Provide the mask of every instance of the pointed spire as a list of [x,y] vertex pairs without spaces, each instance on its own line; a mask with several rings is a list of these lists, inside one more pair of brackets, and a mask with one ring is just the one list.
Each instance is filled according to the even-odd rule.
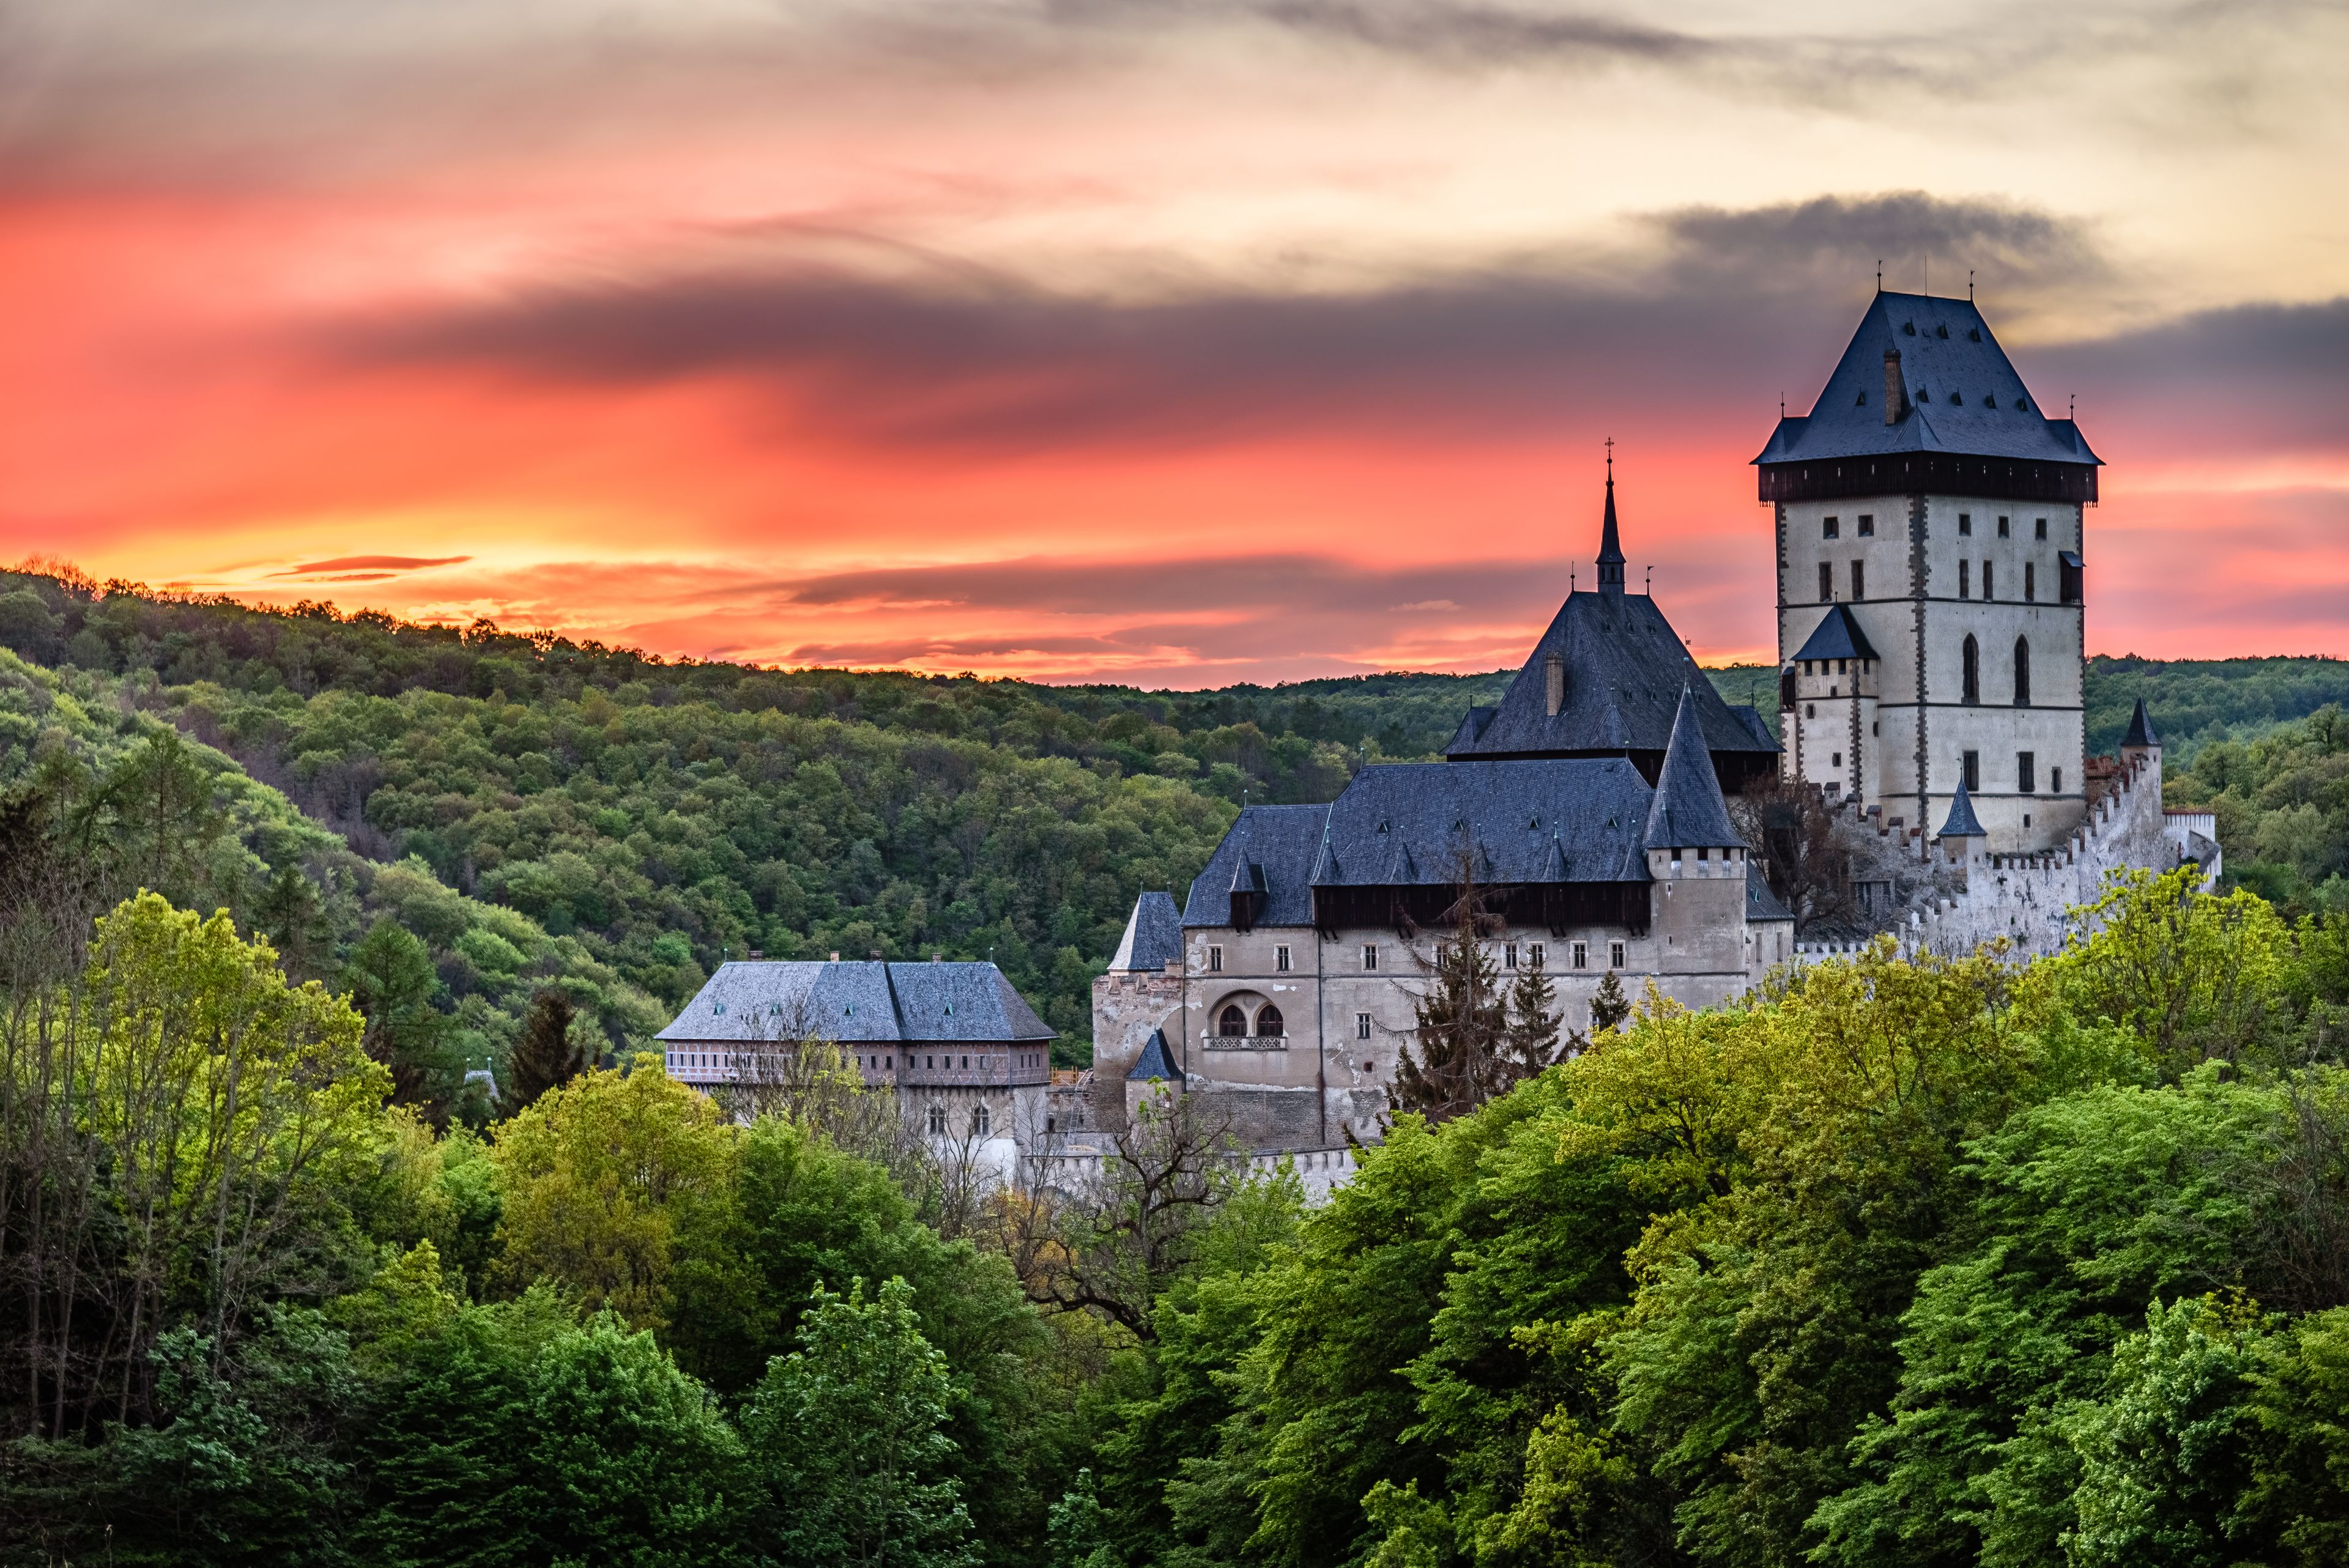
[[2129,727],[2119,745],[2125,748],[2148,748],[2157,747],[2160,744],[2151,724],[2144,700],[2141,696],[2137,699]]
[[1607,471],[1601,545],[1597,560],[1599,593],[1623,594],[1625,557],[1620,548],[1612,473],[1611,453],[1612,437],[1607,439]]
[[1965,783],[1961,779],[1953,798],[1951,810],[1938,836],[1941,838],[1987,838],[1987,832],[1975,816]]
[[1744,842],[1730,822],[1709,748],[1700,728],[1692,690],[1685,682],[1646,823],[1645,844],[1649,849],[1738,846]]

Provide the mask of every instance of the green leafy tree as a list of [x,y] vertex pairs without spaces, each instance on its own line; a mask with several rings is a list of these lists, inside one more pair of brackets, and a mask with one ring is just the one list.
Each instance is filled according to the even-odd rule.
[[948,1380],[944,1358],[920,1334],[909,1284],[893,1278],[869,1301],[860,1281],[843,1297],[819,1288],[799,1330],[800,1349],[772,1362],[742,1416],[744,1437],[771,1502],[761,1544],[786,1568],[820,1568],[850,1563],[883,1568],[962,1568],[978,1561],[957,1482],[938,1477],[953,1458],[954,1445],[944,1431]]
[[1081,1469],[1062,1500],[1050,1510],[1048,1527],[1050,1568],[1123,1568],[1123,1562],[1107,1540],[1107,1517],[1101,1505],[1091,1469]]

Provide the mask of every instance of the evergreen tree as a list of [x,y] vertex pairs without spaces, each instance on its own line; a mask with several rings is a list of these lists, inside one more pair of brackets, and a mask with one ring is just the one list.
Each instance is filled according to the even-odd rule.
[[1555,1008],[1555,987],[1539,958],[1529,955],[1531,961],[1517,970],[1508,995],[1510,1067],[1516,1078],[1533,1077],[1560,1058],[1558,1037],[1562,1016]]
[[977,1562],[958,1481],[924,1479],[940,1474],[957,1451],[943,1431],[950,1387],[945,1358],[920,1333],[909,1284],[894,1277],[869,1301],[859,1279],[845,1298],[818,1287],[799,1334],[800,1350],[771,1361],[741,1420],[753,1464],[766,1480],[771,1505],[761,1546],[785,1568],[826,1568],[848,1563],[884,1568],[963,1568]]
[[560,987],[545,986],[533,995],[521,1034],[509,1057],[501,1109],[508,1116],[536,1101],[541,1096],[577,1077],[587,1067],[585,1049],[570,1037],[575,1015],[568,996]]
[[1592,1001],[1590,1012],[1590,1033],[1595,1035],[1620,1027],[1630,1016],[1632,1005],[1625,995],[1615,972],[1610,969],[1604,975]]
[[1433,1125],[1466,1114],[1504,1088],[1508,1079],[1501,1051],[1509,1036],[1506,995],[1498,984],[1496,967],[1479,937],[1474,913],[1464,913],[1450,938],[1438,944],[1433,975],[1425,994],[1414,1005],[1416,1053],[1408,1046],[1400,1051],[1391,1101],[1396,1111],[1420,1113]]
[[446,1017],[431,1006],[440,980],[429,954],[419,939],[388,917],[378,921],[354,951],[345,971],[345,985],[353,1003],[366,1018],[365,1048],[391,1072],[394,1103],[421,1106],[440,1122],[461,1084],[463,1067],[450,1047]]

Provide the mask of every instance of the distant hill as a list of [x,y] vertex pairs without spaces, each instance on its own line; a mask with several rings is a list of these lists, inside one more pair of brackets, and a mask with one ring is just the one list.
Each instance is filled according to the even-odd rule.
[[[424,626],[308,604],[280,612],[66,577],[0,573],[0,643],[27,661],[98,679],[89,694],[168,720],[284,797],[366,863],[409,866],[471,907],[506,906],[596,975],[616,1033],[640,1031],[638,995],[675,1006],[729,954],[994,956],[1063,1036],[1062,1060],[1085,1058],[1090,989],[1140,888],[1185,886],[1243,801],[1326,800],[1363,761],[1434,756],[1470,704],[1494,700],[1510,675],[1386,674],[1186,693],[834,670],[777,672],[498,630]],[[2182,663],[2098,658],[2087,673],[2090,749],[2111,749],[2138,694],[2147,696],[2179,774],[2213,743],[2242,744],[2349,698],[2349,663],[2314,658]],[[511,1031],[515,980],[489,997],[453,957],[454,930],[438,936],[450,1010],[477,994],[475,1036],[493,1045]],[[2296,888],[2322,886],[2349,839],[2311,830],[2292,841]],[[1727,700],[1754,703],[1775,726],[1776,675],[1768,665],[1711,672]],[[2265,806],[2253,799],[2228,819],[2230,861],[2254,861]],[[2239,788],[2258,769],[2238,758]]]

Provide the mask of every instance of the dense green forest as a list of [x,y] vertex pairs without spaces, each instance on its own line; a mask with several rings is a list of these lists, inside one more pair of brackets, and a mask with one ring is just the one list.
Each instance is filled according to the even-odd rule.
[[1908,964],[1883,951],[1818,965],[1716,1013],[1650,1003],[1564,1061],[1436,1127],[1403,1115],[1327,1205],[1309,1209],[1295,1172],[1249,1176],[1180,1098],[1145,1115],[1080,1193],[1028,1181],[968,1191],[888,1133],[903,1122],[818,1042],[793,1089],[744,1121],[666,1076],[654,1055],[510,1095],[484,1131],[432,1128],[402,1105],[375,1022],[316,983],[289,982],[269,945],[142,892],[83,928],[58,911],[91,888],[66,817],[10,816],[0,920],[0,1563],[1046,1565],[1092,1568],[1724,1564],[2334,1564],[2349,1532],[2349,918],[2284,919],[2254,893],[2197,893],[2188,874],[2116,886],[2085,944],[2016,972],[1990,956]]
[[[99,772],[140,737],[175,729],[233,813],[221,839],[245,861],[180,892],[271,933],[301,975],[340,975],[361,941],[387,919],[425,949],[440,1075],[503,1059],[532,990],[559,977],[611,1055],[638,1046],[727,954],[993,957],[1061,1034],[1057,1060],[1089,1060],[1089,988],[1143,888],[1185,888],[1242,802],[1329,799],[1363,761],[1436,754],[1470,703],[1493,700],[1507,677],[1392,675],[1186,693],[675,661],[549,636],[419,625],[307,603],[282,613],[87,581],[68,573],[0,574],[0,644],[24,661],[0,686],[11,745],[0,756],[0,783],[31,778],[40,756],[67,756]],[[2087,671],[2090,748],[2110,750],[2137,696],[2149,700],[2170,748],[2173,804],[2218,803],[2230,867],[2292,912],[2340,905],[2349,862],[2349,798],[2330,738],[2349,688],[2349,664],[2313,658],[2171,664],[2099,657]],[[1713,672],[1723,694],[1776,717],[1774,672],[1744,665]],[[264,887],[320,906],[300,940],[260,913]]]

